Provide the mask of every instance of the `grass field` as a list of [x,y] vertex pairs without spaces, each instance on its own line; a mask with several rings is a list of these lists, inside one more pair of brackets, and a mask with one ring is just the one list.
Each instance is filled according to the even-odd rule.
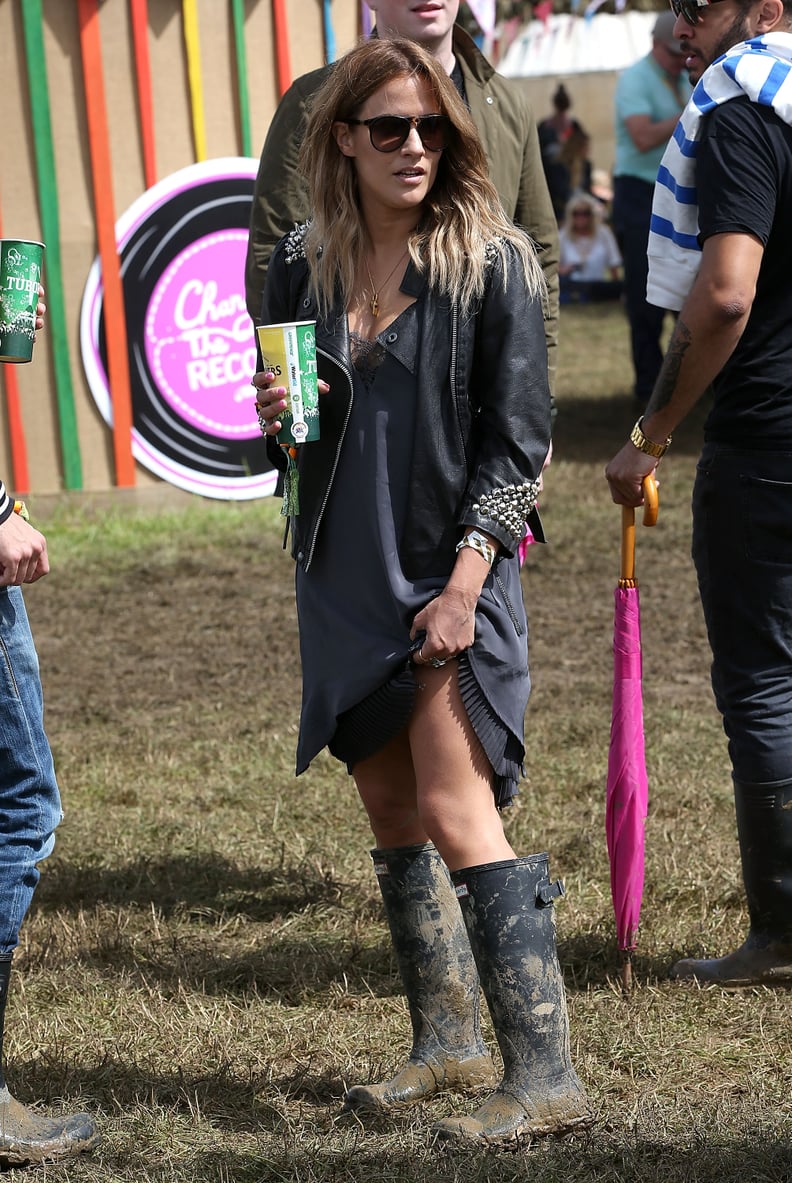
[[633,422],[625,324],[618,309],[590,307],[564,309],[556,452],[542,504],[549,545],[533,548],[523,573],[535,688],[527,719],[528,776],[507,828],[518,853],[549,849],[552,874],[564,876],[568,894],[557,910],[561,960],[568,989],[574,1058],[599,1115],[586,1140],[544,1142],[516,1153],[434,1149],[426,1134],[432,1120],[468,1103],[447,1095],[385,1123],[367,1127],[338,1115],[345,1085],[390,1074],[409,1050],[408,1022],[368,854],[370,836],[348,776],[325,755],[297,782],[292,775],[300,688],[290,562],[281,550],[277,504],[224,505],[196,501],[148,514],[68,503],[39,508],[55,571],[26,595],[42,663],[50,731],[67,814],[26,925],[9,1010],[9,1081],[22,1100],[91,1108],[99,1117],[105,1142],[93,1156],[43,1174],[93,1183],[130,1180],[236,1183],[370,1181],[469,1183],[540,1179],[545,1183],[792,1181],[790,992],[704,990],[671,984],[666,969],[678,955],[727,952],[746,929],[725,746],[709,690],[708,655],[689,556],[689,499],[702,416],[681,429],[662,467],[660,520],[654,531],[639,531],[637,562],[643,617],[645,710],[650,791],[645,895],[635,989],[628,1000],[621,994],[604,835],[604,788],[610,720],[612,593],[618,575],[619,511],[610,501],[601,471]]

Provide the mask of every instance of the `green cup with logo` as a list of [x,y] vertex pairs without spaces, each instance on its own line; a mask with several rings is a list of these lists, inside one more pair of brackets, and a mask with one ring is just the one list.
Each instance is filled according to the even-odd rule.
[[31,362],[35,333],[36,313],[45,247],[41,242],[26,240],[2,238],[0,242],[0,361],[16,363]]
[[298,445],[320,438],[320,432],[315,329],[314,320],[257,326],[256,330],[264,367],[274,373],[276,386],[281,385],[287,389],[287,408],[279,416],[282,427],[277,437],[278,443],[284,446]]

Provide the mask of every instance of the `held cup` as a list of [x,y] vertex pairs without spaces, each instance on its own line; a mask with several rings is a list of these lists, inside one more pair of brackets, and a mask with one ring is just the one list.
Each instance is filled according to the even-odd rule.
[[278,444],[288,446],[320,439],[315,332],[315,321],[305,321],[257,326],[257,335],[264,366],[275,374],[275,384],[284,386],[287,391],[287,409],[278,416],[283,426],[277,437]]
[[35,324],[44,251],[44,244],[35,241],[0,238],[0,361],[18,363],[31,362],[35,333]]

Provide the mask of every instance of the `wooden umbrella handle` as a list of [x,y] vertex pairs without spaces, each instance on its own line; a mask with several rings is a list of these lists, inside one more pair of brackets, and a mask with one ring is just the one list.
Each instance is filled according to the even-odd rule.
[[635,507],[622,505],[622,514],[621,555],[620,584],[626,586],[634,584],[635,572]]
[[658,484],[652,472],[644,478],[643,483],[644,506],[643,521],[644,526],[654,526],[657,521],[659,506]]
[[[622,506],[622,531],[620,583],[633,584],[635,579],[635,509],[631,506]],[[649,474],[644,478],[643,485],[644,502],[643,525],[652,527],[657,521],[659,506],[658,486],[653,474]]]

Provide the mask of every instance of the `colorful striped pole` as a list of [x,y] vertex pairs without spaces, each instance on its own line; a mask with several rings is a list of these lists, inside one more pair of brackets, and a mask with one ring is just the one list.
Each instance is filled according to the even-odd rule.
[[122,281],[116,242],[109,132],[107,118],[99,28],[98,0],[78,0],[81,50],[92,174],[97,235],[103,287],[103,305],[108,367],[108,379],[113,411],[113,434],[116,481],[120,487],[135,486],[135,470],[132,448],[132,416],[127,334]]
[[248,157],[252,156],[252,144],[247,63],[245,41],[244,18],[244,0],[232,0],[232,11],[234,31],[240,124],[240,131],[242,155]]
[[147,0],[130,0],[138,100],[144,167],[145,186],[150,189],[156,183],[157,177],[155,161],[155,142],[150,60],[148,42],[148,7]]
[[284,94],[291,84],[291,70],[288,35],[288,27],[285,0],[273,0],[273,17],[275,37],[277,76],[280,95]]
[[323,5],[323,21],[325,52],[325,58],[326,62],[333,62],[336,58],[336,45],[334,32],[332,23],[331,4],[331,0],[324,0]]
[[188,76],[191,104],[194,144],[196,161],[201,162],[207,159],[206,132],[202,84],[197,4],[197,0],[183,0],[183,22],[188,68]]
[[54,156],[54,147],[44,44],[41,0],[26,0],[21,6],[37,174],[42,237],[47,248],[44,265],[49,312],[48,325],[53,359],[62,461],[65,487],[70,490],[82,489],[83,479],[70,360],[69,339],[66,323],[60,240],[60,220]]

